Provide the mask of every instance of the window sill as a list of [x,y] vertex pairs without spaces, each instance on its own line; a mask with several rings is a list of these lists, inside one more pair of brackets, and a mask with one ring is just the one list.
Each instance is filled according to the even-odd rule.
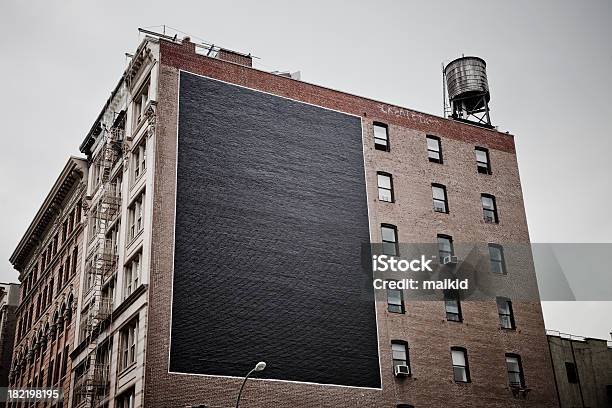
[[146,173],[146,169],[139,174],[139,176],[134,178],[131,185],[130,189],[132,189],[138,185],[141,180],[145,178]]
[[118,379],[125,377],[128,374],[134,370],[137,365],[137,361],[135,361],[131,363],[126,367],[122,369],[118,372]]
[[142,229],[138,231],[134,237],[132,237],[126,245],[126,248],[128,248],[132,246],[139,237],[143,234],[144,228],[144,226]]

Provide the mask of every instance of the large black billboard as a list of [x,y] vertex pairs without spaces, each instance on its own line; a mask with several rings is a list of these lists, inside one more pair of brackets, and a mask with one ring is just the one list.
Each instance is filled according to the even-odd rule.
[[362,244],[370,242],[363,153],[361,119],[357,117],[188,73],[181,71],[179,90],[176,214],[170,361],[170,372],[242,377],[259,361],[266,361],[267,367],[258,378],[377,388],[381,387],[375,307],[371,271],[361,261]]

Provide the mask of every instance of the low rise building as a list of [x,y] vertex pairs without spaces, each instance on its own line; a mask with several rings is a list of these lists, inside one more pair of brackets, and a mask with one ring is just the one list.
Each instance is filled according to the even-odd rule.
[[561,408],[584,407],[612,407],[612,341],[572,335],[549,330],[547,334],[557,390]]

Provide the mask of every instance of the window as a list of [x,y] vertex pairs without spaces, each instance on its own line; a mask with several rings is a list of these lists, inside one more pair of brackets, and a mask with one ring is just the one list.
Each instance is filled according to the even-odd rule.
[[519,355],[513,354],[506,354],[506,361],[507,369],[509,384],[512,387],[517,387],[524,388],[524,380],[522,368],[521,359]]
[[569,383],[578,383],[578,375],[577,371],[576,366],[574,363],[570,362],[565,362],[566,373],[567,375],[567,379]]
[[140,252],[132,258],[129,263],[125,266],[124,271],[124,290],[123,297],[124,299],[131,295],[135,291],[138,286],[141,272],[142,268],[142,253]]
[[111,186],[113,194],[115,197],[120,198],[122,197],[122,191],[123,179],[122,174],[119,174],[112,182]]
[[496,298],[497,305],[500,322],[502,328],[510,329],[514,329],[515,325],[512,306],[512,302],[507,298],[501,297]]
[[495,196],[487,194],[482,194],[481,199],[483,210],[484,221],[487,223],[498,223],[498,217]]
[[399,289],[393,289],[387,288],[387,293],[388,311],[392,313],[404,313],[403,291]]
[[444,292],[444,299],[445,305],[446,317],[448,321],[462,322],[462,317],[461,306],[458,292],[454,290],[448,290]]
[[492,244],[488,244],[489,253],[490,257],[490,263],[491,271],[495,273],[504,274],[506,273],[506,268],[504,254],[502,245]]
[[382,250],[383,254],[394,256],[398,255],[397,231],[397,227],[393,225],[387,224],[381,224],[382,244]]
[[142,142],[133,150],[132,155],[133,177],[134,182],[139,179],[141,175],[145,172],[146,168],[146,135]]
[[137,95],[133,99],[133,123],[134,123],[133,127],[136,128],[144,118],[145,114],[145,109],[149,100],[149,82],[147,81],[140,89],[135,95]]
[[64,378],[67,372],[67,365],[69,354],[69,346],[66,346],[64,349],[62,359],[61,374],[61,378]]
[[388,127],[386,124],[380,123],[375,122],[373,128],[374,126],[374,135],[375,149],[385,151],[390,151],[390,146],[388,134]]
[[390,202],[394,202],[392,175],[388,173],[380,172],[377,173],[378,191],[378,197],[380,201]]
[[132,365],[136,360],[136,338],[137,334],[138,320],[135,319],[124,326],[120,331],[120,337],[119,370],[121,371]]
[[454,381],[457,382],[470,382],[470,378],[468,362],[466,349],[461,347],[451,347],[451,352],[453,369]]
[[53,382],[54,364],[54,360],[51,360],[49,364],[46,381],[45,387],[50,387],[54,384]]
[[444,259],[450,257],[454,255],[454,250],[452,237],[447,235],[439,234],[437,236],[439,255],[440,263],[444,263]]
[[[110,369],[111,351],[111,346],[109,340],[105,343],[97,348],[95,358],[95,363],[99,380],[108,386]],[[100,396],[104,393],[100,392]]]
[[67,268],[65,268],[65,281],[69,280],[68,279],[68,273],[70,273],[73,277],[76,273],[77,266],[78,246],[75,246],[72,253],[72,267],[71,269]]
[[440,184],[432,183],[433,208],[435,212],[447,213],[449,212],[448,207],[448,202],[446,190],[445,186]]
[[132,240],[143,230],[144,226],[144,207],[145,193],[143,192],[133,202],[128,209],[129,230],[128,231],[128,243]]
[[96,253],[94,253],[87,261],[86,274],[84,284],[85,282],[85,289],[87,292],[93,287],[96,282],[97,277],[98,273],[97,269],[99,268],[99,264],[100,262]]
[[475,147],[475,153],[477,165],[477,169],[479,173],[486,174],[491,174],[491,170],[489,157],[489,153],[488,149],[480,147]]
[[411,373],[410,369],[408,349],[408,344],[403,341],[392,341],[392,352],[393,366],[394,368],[400,365],[408,366],[408,374]]
[[110,272],[112,273],[117,266],[118,256],[119,234],[121,224],[119,220],[118,222],[107,231],[104,252],[105,250],[105,255],[109,261]]
[[[97,237],[97,235],[101,228],[101,221],[100,217],[89,217],[89,237],[90,241]],[[98,213],[99,205],[97,205],[92,208],[91,214],[95,214]]]
[[429,161],[442,164],[443,162],[441,143],[440,137],[432,136],[429,135],[426,137],[428,153],[428,157]]
[[117,401],[115,405],[118,408],[133,408],[134,406],[135,395],[135,391],[133,388],[125,392],[119,397],[118,396]]

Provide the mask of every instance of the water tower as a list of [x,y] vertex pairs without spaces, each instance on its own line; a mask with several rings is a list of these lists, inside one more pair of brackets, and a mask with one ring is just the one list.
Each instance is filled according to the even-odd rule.
[[486,127],[492,127],[490,117],[488,103],[490,99],[486,70],[486,64],[484,60],[480,58],[472,56],[464,57],[466,56],[454,60],[446,65],[443,70],[443,79],[445,80],[450,106],[448,110],[445,103],[445,115],[450,112],[450,117],[456,120],[463,121]]

